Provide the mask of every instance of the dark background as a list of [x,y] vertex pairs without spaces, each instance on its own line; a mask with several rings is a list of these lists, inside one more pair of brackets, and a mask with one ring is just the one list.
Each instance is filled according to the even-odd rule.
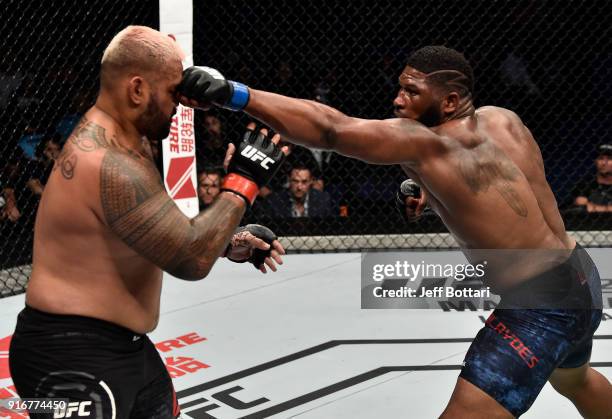
[[[309,5],[304,2],[280,1],[276,2],[194,1],[194,63],[218,68],[226,76],[256,87],[314,100],[318,88],[326,102],[348,114],[369,118],[390,118],[399,75],[410,52],[427,44],[442,44],[463,51],[473,65],[476,79],[476,104],[504,106],[518,113],[533,133],[542,150],[548,177],[561,208],[571,208],[572,190],[582,178],[593,178],[596,145],[612,142],[612,82],[611,15],[608,1],[449,1],[423,2],[359,1]],[[66,137],[62,133],[95,99],[98,82],[98,64],[104,48],[117,31],[131,23],[159,27],[158,1],[55,1],[35,2],[0,0],[0,183],[0,187],[12,183],[21,188],[36,164],[23,157],[18,144],[27,135]],[[349,234],[428,232],[446,231],[435,216],[413,226],[402,221],[393,210],[393,194],[404,176],[396,166],[372,166],[333,154],[321,173],[338,215],[340,205],[348,209],[348,216],[303,220],[278,220],[272,215],[249,215],[248,220],[268,223],[281,235]],[[24,207],[23,215],[16,223],[0,219],[0,270],[30,262],[33,222],[38,198],[17,188]],[[568,228],[576,230],[599,230],[611,228],[609,216],[566,213]],[[222,111],[216,114],[222,122],[225,142],[238,138],[248,120],[246,116]]]

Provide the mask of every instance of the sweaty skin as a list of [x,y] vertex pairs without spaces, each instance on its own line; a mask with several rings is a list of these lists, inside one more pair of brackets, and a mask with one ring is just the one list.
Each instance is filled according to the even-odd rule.
[[[147,130],[162,138],[169,128],[171,118],[177,107],[175,90],[182,77],[180,57],[176,56],[166,62],[165,71],[151,76],[154,84],[137,75],[118,73],[113,77],[111,87],[101,92],[96,103],[85,115],[67,141],[57,161],[43,193],[36,219],[32,273],[26,293],[26,303],[37,309],[52,313],[87,316],[104,320],[126,327],[137,333],[145,333],[155,329],[159,316],[162,269],[179,278],[193,280],[205,277],[226,247],[245,210],[245,200],[229,192],[222,192],[210,207],[191,220],[184,216],[166,192],[160,175],[154,165],[148,141],[142,137]],[[160,42],[165,42],[163,35],[150,29],[152,36]]]
[[[397,118],[384,120],[366,120],[347,116],[337,110],[317,102],[290,98],[250,88],[250,99],[245,112],[269,125],[289,141],[311,147],[335,150],[341,154],[376,164],[400,164],[404,171],[422,187],[432,208],[442,219],[470,261],[478,261],[483,255],[491,259],[491,252],[479,253],[472,249],[516,249],[516,255],[496,251],[499,260],[489,260],[490,272],[499,286],[508,286],[522,281],[566,259],[576,243],[566,232],[555,198],[546,180],[541,153],[529,130],[515,113],[499,107],[483,107],[475,110],[470,99],[455,104],[443,102],[437,110],[443,116],[439,125],[429,128],[415,120],[427,112],[432,104],[432,88],[428,86],[426,75],[408,66],[399,78],[400,90],[395,101]],[[531,259],[525,260],[526,253],[517,249],[541,249],[546,251],[539,252],[530,250]]]

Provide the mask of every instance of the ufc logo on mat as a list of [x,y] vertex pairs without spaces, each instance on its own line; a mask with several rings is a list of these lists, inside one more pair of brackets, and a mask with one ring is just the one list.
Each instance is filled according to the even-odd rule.
[[56,408],[53,418],[59,418],[82,417],[87,417],[91,416],[91,412],[89,409],[93,401],[85,401],[81,402],[70,402],[62,408]]
[[259,151],[250,145],[248,145],[241,151],[241,155],[248,158],[254,162],[261,160],[260,165],[267,170],[271,168],[267,165],[276,161],[268,157],[263,153]]

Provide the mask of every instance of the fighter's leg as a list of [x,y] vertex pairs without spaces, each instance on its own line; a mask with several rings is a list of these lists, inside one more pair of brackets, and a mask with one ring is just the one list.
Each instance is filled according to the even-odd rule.
[[514,416],[494,399],[482,390],[463,378],[459,377],[450,400],[446,408],[439,419],[452,419],[468,417],[474,419],[505,419],[514,418]]
[[135,402],[129,415],[129,419],[174,419],[180,417],[180,410],[171,378],[159,354],[148,337],[144,335],[143,339],[144,353],[144,361],[143,370],[145,371],[146,385],[141,388],[135,398]]
[[85,416],[98,419],[124,418],[128,416],[135,396],[142,383],[141,340],[133,340],[134,335],[126,329],[100,320],[76,316],[69,316],[46,313],[27,307],[19,315],[9,350],[9,362],[12,378],[20,398],[52,398],[67,399],[68,403],[52,413],[31,414],[31,418],[57,418]]
[[602,315],[602,309],[590,310],[590,318],[591,322],[589,332],[572,350],[557,367],[552,374],[548,382],[561,394],[570,399],[582,415],[587,418],[612,418],[612,386],[608,379],[589,366],[593,341],[592,336],[600,323]]
[[574,347],[572,327],[578,319],[574,317],[575,313],[564,311],[515,309],[517,310],[496,309],[476,336],[466,355],[464,365],[455,389],[442,418],[477,417],[511,418],[519,416],[528,410],[554,370]]
[[138,393],[132,410],[129,416],[130,419],[172,419],[180,417],[180,411],[171,379],[167,372],[161,374],[157,377]]
[[608,379],[585,363],[581,366],[576,368],[558,368],[554,371],[549,380],[551,384],[558,392],[572,401],[582,416],[586,418],[608,419],[612,419],[612,386]]

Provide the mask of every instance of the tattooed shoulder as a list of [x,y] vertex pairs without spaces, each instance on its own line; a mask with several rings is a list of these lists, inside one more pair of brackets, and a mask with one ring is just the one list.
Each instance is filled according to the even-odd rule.
[[107,148],[116,140],[115,135],[109,136],[106,131],[106,128],[94,122],[89,120],[85,117],[83,117],[69,138],[69,141],[76,146],[79,150],[87,152],[102,148]]
[[90,152],[100,149],[107,149],[109,145],[116,142],[116,135],[109,136],[106,132],[106,129],[100,125],[83,117],[79,122],[67,140],[54,166],[53,171],[60,169],[63,177],[68,180],[73,179],[79,158],[77,151]]
[[103,211],[110,223],[130,210],[142,204],[154,195],[164,191],[160,176],[156,169],[146,159],[138,159],[127,153],[120,151],[110,150],[105,153],[100,170],[100,189]]
[[63,147],[59,155],[54,164],[52,171],[53,172],[60,169],[63,177],[68,180],[73,178],[74,174],[74,170],[76,166],[77,158],[68,141]]

